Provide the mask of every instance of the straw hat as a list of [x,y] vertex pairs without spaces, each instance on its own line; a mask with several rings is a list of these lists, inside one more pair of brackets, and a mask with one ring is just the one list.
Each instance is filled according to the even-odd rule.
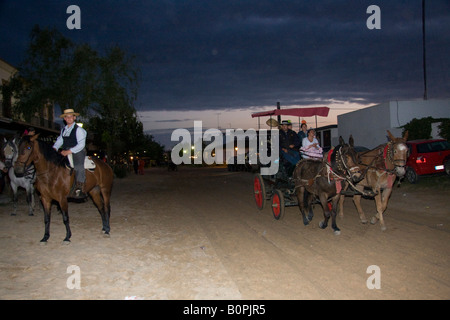
[[279,125],[277,120],[271,118],[267,120],[266,123],[269,127],[278,127],[278,125]]
[[74,110],[72,109],[65,109],[62,115],[60,115],[60,118],[64,118],[67,115],[72,115],[79,116],[79,113],[74,112]]

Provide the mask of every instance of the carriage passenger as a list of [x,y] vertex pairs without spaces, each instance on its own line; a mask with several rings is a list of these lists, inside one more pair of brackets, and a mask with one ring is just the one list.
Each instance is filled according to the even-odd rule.
[[307,137],[307,124],[305,120],[302,120],[299,132],[298,131],[298,136],[300,140],[301,144],[303,140],[303,139]]
[[316,137],[315,136],[315,130],[311,128],[312,129],[309,129],[307,133],[307,137],[302,140],[302,146],[300,149],[300,154],[301,152],[303,158],[308,159],[320,159],[320,161],[323,157],[323,151]]
[[287,120],[288,124],[288,132],[289,130],[294,132],[295,134],[295,131],[293,129],[293,125],[291,120]]
[[279,138],[280,154],[283,159],[293,166],[295,166],[300,159],[300,155],[298,151],[300,146],[300,141],[297,134],[292,130],[288,129],[289,122],[287,120],[283,120],[281,125],[281,129],[279,133]]

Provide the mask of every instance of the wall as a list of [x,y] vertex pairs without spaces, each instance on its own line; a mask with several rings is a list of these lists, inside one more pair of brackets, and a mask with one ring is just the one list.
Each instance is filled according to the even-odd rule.
[[434,118],[450,118],[450,100],[418,100],[416,101],[392,101],[344,114],[338,116],[338,127],[339,135],[346,137],[352,134],[355,140],[355,145],[366,146],[364,147],[373,148],[387,141],[387,129],[395,136],[401,136],[402,128],[398,128],[409,122],[414,118],[418,119],[430,116]]

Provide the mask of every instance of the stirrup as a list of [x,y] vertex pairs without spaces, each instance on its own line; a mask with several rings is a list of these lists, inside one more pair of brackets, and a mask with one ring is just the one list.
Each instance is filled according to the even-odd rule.
[[72,197],[72,198],[77,199],[85,199],[87,196],[88,195],[81,190],[83,189],[76,188],[74,191],[74,193]]

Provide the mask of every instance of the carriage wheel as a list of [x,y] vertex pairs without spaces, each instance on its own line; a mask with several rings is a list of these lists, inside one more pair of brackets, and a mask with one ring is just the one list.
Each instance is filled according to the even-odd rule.
[[259,174],[255,174],[254,179],[254,195],[256,203],[256,205],[259,210],[263,210],[265,206],[266,194],[264,181],[261,175]]
[[282,192],[280,190],[276,189],[273,194],[272,197],[272,211],[273,215],[276,220],[283,218],[285,210],[285,205],[284,196]]

